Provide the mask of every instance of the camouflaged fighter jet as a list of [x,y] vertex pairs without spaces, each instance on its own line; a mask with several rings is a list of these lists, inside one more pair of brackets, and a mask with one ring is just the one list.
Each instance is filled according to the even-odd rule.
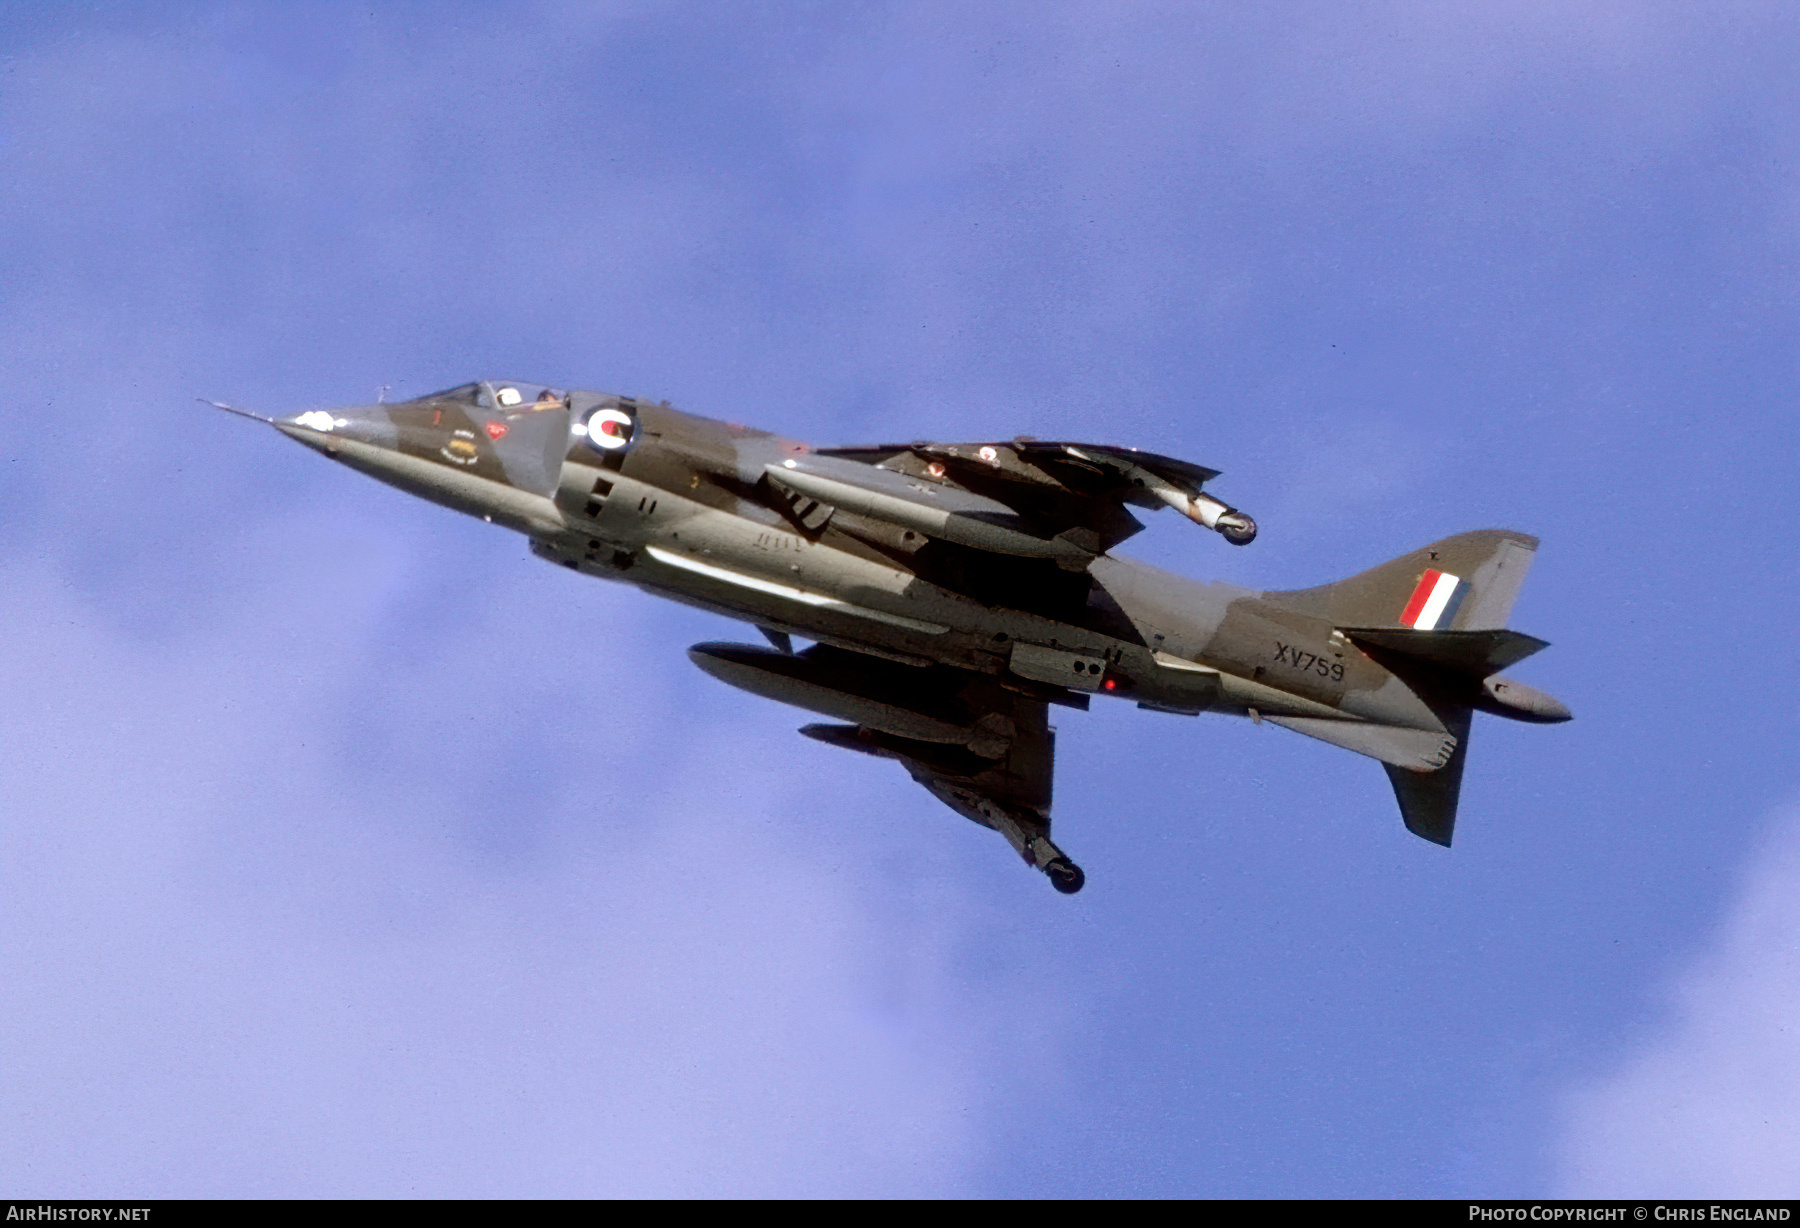
[[1169,507],[1240,546],[1255,537],[1255,522],[1202,490],[1217,471],[1131,448],[1034,440],[822,448],[626,397],[488,380],[407,401],[261,420],[330,457],[405,491],[526,534],[539,557],[756,625],[770,646],[705,642],[688,650],[695,665],[724,683],[840,721],[800,730],[827,744],[895,761],[952,810],[999,833],[1062,893],[1080,891],[1085,875],[1050,839],[1054,741],[1050,705],[1085,710],[1096,694],[1183,716],[1212,711],[1273,723],[1382,762],[1410,831],[1449,846],[1473,710],[1536,723],[1570,719],[1561,702],[1498,673],[1547,644],[1504,627],[1538,542],[1524,533],[1492,529],[1455,535],[1332,585],[1268,593],[1193,581],[1109,553],[1143,527],[1132,511]]

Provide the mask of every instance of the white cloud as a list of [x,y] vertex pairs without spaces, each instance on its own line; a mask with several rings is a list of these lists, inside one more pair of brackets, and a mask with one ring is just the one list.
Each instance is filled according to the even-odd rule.
[[[1155,813],[1132,813],[1092,765],[1100,718],[1066,742],[1062,821],[1085,849],[1148,847],[1221,858],[1148,894],[1052,899],[1003,850],[888,769],[794,738],[800,718],[680,672],[694,615],[522,560],[492,532],[338,470],[248,423],[190,405],[198,393],[283,413],[506,374],[638,393],[820,440],[1089,432],[1231,468],[1226,495],[1287,528],[1288,554],[1229,553],[1165,523],[1133,544],[1259,584],[1316,582],[1343,539],[1444,485],[1422,462],[1456,434],[1463,383],[1391,375],[1431,348],[1440,305],[1520,302],[1557,347],[1620,364],[1549,298],[1509,290],[1515,213],[1577,245],[1595,238],[1559,184],[1595,150],[1628,159],[1709,115],[1714,60],[1635,12],[1498,4],[1476,12],[1320,6],[1320,21],[1176,9],[900,7],[794,19],[581,4],[432,19],[344,8],[268,22],[231,7],[41,39],[0,77],[10,177],[0,188],[0,359],[19,417],[5,456],[0,701],[0,1167],[39,1194],[909,1193],[1016,1192],[1058,1170],[1077,1192],[1245,1189],[1243,1172],[1301,1171],[1314,1191],[1396,1179],[1335,1140],[1380,1137],[1384,1119],[1431,1138],[1448,1034],[1343,988],[1352,965],[1260,946],[1270,910],[1303,933],[1328,907],[1280,909],[1279,862],[1233,876],[1223,835],[1195,842],[1190,810],[1232,766],[1194,734],[1159,726],[1166,777],[1136,768],[1123,784]],[[1382,1077],[1382,1119],[1343,1070],[1377,1070],[1349,1016],[1378,1018],[1421,1080]],[[1219,1110],[1245,1068],[1298,1088],[1278,1129]],[[1286,337],[1328,339],[1294,304],[1329,303],[1366,357],[1330,373]],[[1654,215],[1682,179],[1649,160],[1603,194]],[[1034,907],[959,893],[938,833]],[[1084,1016],[1111,1020],[1104,1050],[1086,1038],[1094,1080],[1049,1077]],[[1499,104],[1605,94],[1613,78],[1675,52],[1615,109]],[[1506,946],[1482,919],[1480,985],[1507,984]],[[1533,448],[1518,448],[1496,500],[1515,507]],[[1507,149],[1530,174],[1439,153]],[[1511,314],[1460,317],[1532,347]],[[1469,258],[1461,234],[1497,241],[1491,267]],[[1402,943],[1394,973],[1440,975]],[[1651,741],[1606,758],[1626,776]]]
[[[575,370],[540,333],[604,366],[570,311],[597,311],[615,351],[691,348],[649,316],[689,308],[691,280],[740,204],[701,156],[644,167],[663,132],[713,139],[625,89],[542,90],[478,71],[484,63],[535,63],[533,39],[482,27],[356,74],[353,90],[180,31],[102,31],[42,48],[2,97],[30,180],[6,257],[17,289],[0,307],[6,366],[51,412],[15,435],[0,612],[16,635],[0,666],[0,948],[6,950],[0,1172],[37,1195],[950,1195],[973,1192],[993,1158],[984,1141],[1001,1105],[1055,1069],[1058,1014],[1038,953],[977,976],[987,945],[1017,939],[1018,922],[950,887],[917,835],[945,831],[1023,880],[1002,845],[938,808],[898,772],[801,741],[783,716],[776,756],[736,719],[748,703],[691,674],[677,633],[699,617],[523,559],[521,543],[329,468],[271,432],[187,404],[201,390],[292,413],[324,387],[338,404],[379,382],[331,339],[333,329],[382,334],[380,372],[410,362],[438,387],[521,353],[520,370]],[[36,81],[85,81],[78,106],[46,105]],[[538,112],[576,100],[585,143]],[[879,799],[904,795],[908,827],[888,833]],[[85,444],[98,427],[120,462],[94,467]],[[593,57],[627,52],[597,37]]]
[[[865,827],[839,824],[837,848],[819,851],[800,796],[908,786],[903,780],[785,771],[716,713],[681,710],[680,688],[648,671],[663,658],[682,671],[664,613],[626,589],[521,609],[516,593],[549,589],[562,575],[528,560],[470,560],[455,618],[391,624],[433,600],[427,568],[391,576],[353,532],[280,535],[285,555],[248,566],[221,602],[173,632],[149,636],[38,564],[14,567],[0,585],[0,616],[31,633],[31,652],[1,656],[0,944],[8,954],[0,1017],[9,1074],[0,1114],[0,1151],[9,1183],[42,1196],[958,1195],[976,1191],[989,1116],[1032,1072],[1010,1076],[998,1044],[1011,1011],[1053,1016],[1027,977],[970,978],[968,933],[993,929],[994,918],[936,878],[913,883],[931,903],[902,918],[867,866],[882,854]],[[570,618],[603,616],[622,663],[602,679],[567,673]],[[572,771],[576,751],[606,748]]]
[[1575,1197],[1792,1198],[1800,1191],[1800,804],[1782,810],[1711,948],[1675,983],[1673,1018],[1663,1032],[1624,1062],[1619,1070],[1576,1093],[1570,1100],[1562,1157],[1564,1194]]

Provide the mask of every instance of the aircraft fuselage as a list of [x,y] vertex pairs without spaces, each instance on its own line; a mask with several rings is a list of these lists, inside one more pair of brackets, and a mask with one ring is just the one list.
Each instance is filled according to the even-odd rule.
[[[801,730],[819,740],[897,761],[956,811],[998,831],[1063,891],[1078,891],[1084,876],[1048,839],[1053,740],[1046,704],[1085,708],[1096,694],[1179,715],[1211,711],[1268,720],[1386,764],[1409,829],[1448,845],[1472,710],[1541,722],[1568,719],[1561,703],[1495,672],[1545,645],[1503,627],[1538,542],[1506,529],[1459,534],[1330,586],[1275,594],[1188,579],[1112,553],[1142,525],[1125,509],[1170,507],[1241,546],[1256,536],[1254,521],[1200,489],[1216,471],[1124,447],[1035,441],[824,448],[625,397],[485,381],[403,403],[304,413],[270,422],[292,438],[394,487],[524,534],[541,559],[757,625],[772,645],[700,644],[689,651],[696,665],[729,684],[850,723]],[[816,645],[795,654],[794,636]]]
[[816,456],[804,443],[650,404],[632,405],[638,424],[629,448],[603,452],[569,433],[565,410],[525,416],[526,425],[551,427],[541,452],[512,458],[500,454],[521,419],[496,408],[405,403],[333,412],[328,430],[321,410],[282,423],[285,432],[354,468],[415,495],[524,533],[539,558],[779,632],[902,661],[1020,677],[1081,695],[1123,698],[1169,712],[1351,717],[1432,729],[1438,722],[1409,689],[1385,685],[1390,673],[1335,634],[1331,623],[1270,606],[1253,589],[1191,580],[1128,558],[1101,555],[1084,572],[1065,571],[1053,560],[997,555],[988,564],[1016,576],[986,576],[976,585],[929,579],[932,538],[839,511],[837,531],[810,532],[774,499],[755,497],[767,469]]

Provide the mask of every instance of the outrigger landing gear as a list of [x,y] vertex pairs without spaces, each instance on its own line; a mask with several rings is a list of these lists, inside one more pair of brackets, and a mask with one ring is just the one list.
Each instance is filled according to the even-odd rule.
[[[818,741],[901,762],[916,781],[957,813],[1002,835],[1029,866],[1045,874],[1060,894],[1075,894],[1085,885],[1085,873],[1050,840],[1049,779],[1053,736],[1045,723],[1046,703],[1010,697],[1005,700],[1025,715],[1017,719],[1036,731],[1029,737],[1019,734],[1012,719],[1004,723],[1013,731],[999,762],[973,750],[917,741],[865,727],[816,724],[803,727],[800,732]],[[728,648],[744,651],[740,646],[702,645],[691,651],[697,661]]]
[[1043,868],[1056,891],[1066,894],[1073,894],[1079,892],[1085,883],[1085,876],[1082,870],[1065,856],[1061,856],[1054,859]]
[[1064,894],[1073,894],[1080,891],[1085,883],[1085,873],[1040,830],[1032,830],[1038,824],[1029,819],[1021,823],[1020,817],[995,806],[987,816],[988,823],[1008,839],[1028,865],[1045,873],[1057,891]]
[[1257,523],[1248,516],[1234,510],[1228,514],[1219,518],[1216,529],[1230,544],[1242,546],[1248,544],[1254,540],[1257,534]]

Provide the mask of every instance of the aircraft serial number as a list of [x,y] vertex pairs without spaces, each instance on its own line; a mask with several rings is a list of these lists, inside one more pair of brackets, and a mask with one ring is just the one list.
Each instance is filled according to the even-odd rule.
[[1274,660],[1304,672],[1313,672],[1324,678],[1340,681],[1344,678],[1344,665],[1340,662],[1330,662],[1316,654],[1302,651],[1299,647],[1277,643]]

